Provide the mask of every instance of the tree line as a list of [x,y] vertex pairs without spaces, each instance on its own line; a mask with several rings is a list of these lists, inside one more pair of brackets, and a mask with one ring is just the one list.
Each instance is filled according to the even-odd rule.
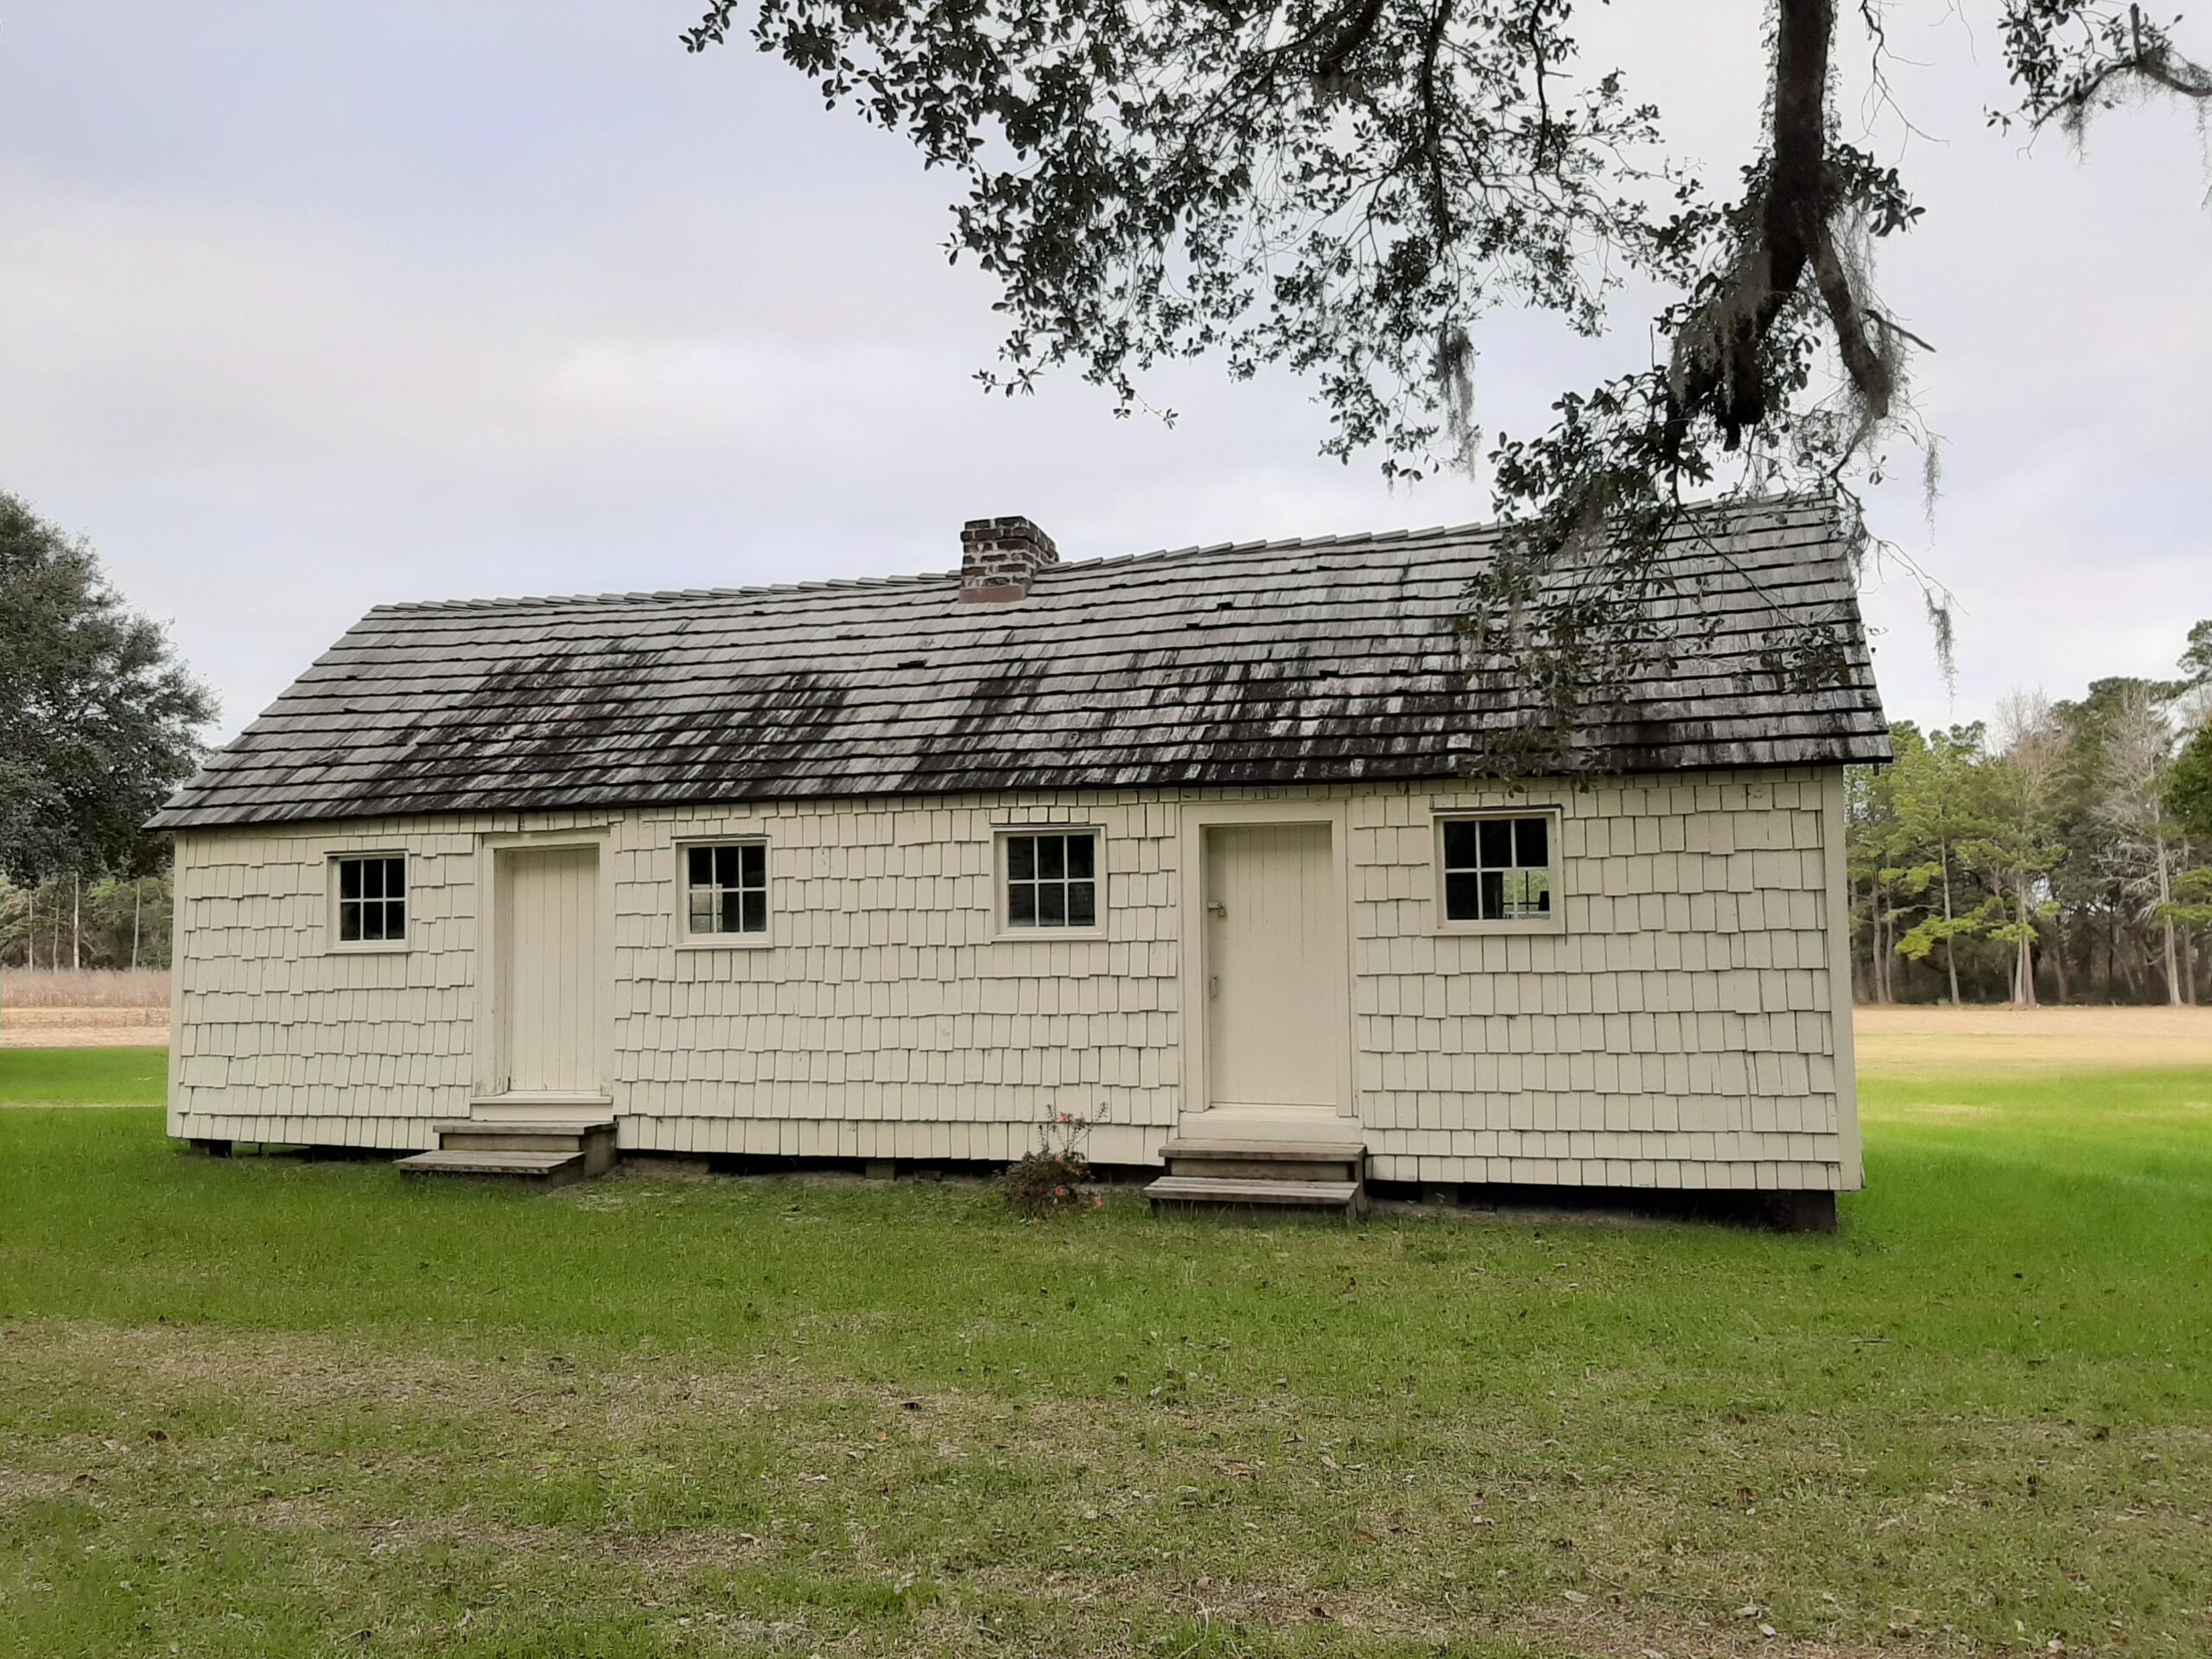
[[181,664],[162,627],[130,607],[109,581],[90,544],[41,518],[21,499],[0,492],[0,966],[122,967],[168,962],[170,908],[168,839],[142,828],[149,817],[198,764],[200,731],[215,715],[214,698]]
[[2102,678],[2074,702],[2018,694],[2001,703],[1995,720],[1923,731],[1911,721],[1893,724],[1894,765],[1851,769],[1847,826],[1855,995],[1863,1001],[2164,1002],[2196,1005],[2212,988],[2212,620],[2194,626],[2175,679]]
[[76,874],[53,877],[32,887],[18,887],[0,878],[0,967],[34,969],[166,968],[169,963],[173,909],[171,877],[166,868],[150,874],[98,875],[89,880]]

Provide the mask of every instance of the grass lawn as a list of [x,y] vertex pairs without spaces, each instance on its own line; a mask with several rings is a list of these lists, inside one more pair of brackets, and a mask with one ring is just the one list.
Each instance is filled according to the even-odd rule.
[[[1153,1221],[1135,1201],[1039,1227],[1014,1224],[984,1189],[961,1184],[610,1180],[550,1194],[404,1186],[386,1166],[177,1155],[154,1111],[0,1111],[0,1652],[13,1654],[581,1654],[1698,1655],[2212,1651],[2212,1073],[1872,1065],[1864,1101],[1872,1182],[1834,1238],[1538,1217],[1383,1212],[1363,1226]],[[112,1052],[0,1057],[0,1096],[77,1100],[148,1084]]]
[[168,1053],[166,1048],[123,1047],[71,1049],[0,1047],[0,1108],[31,1105],[160,1106],[165,1100]]

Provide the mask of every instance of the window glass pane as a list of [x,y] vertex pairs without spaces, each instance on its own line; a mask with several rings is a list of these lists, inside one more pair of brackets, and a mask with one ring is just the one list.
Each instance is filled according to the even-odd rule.
[[1449,920],[1469,921],[1480,919],[1478,877],[1470,872],[1447,874],[1446,880],[1446,917]]
[[395,858],[387,861],[385,879],[385,893],[389,899],[400,899],[405,895],[405,861],[404,858]]
[[750,888],[758,888],[766,885],[765,867],[766,849],[764,844],[753,843],[742,846],[740,849],[743,885]]
[[1518,871],[1503,873],[1502,888],[1503,907],[1501,917],[1504,919],[1518,919],[1530,913],[1531,908],[1528,894],[1526,874]]
[[710,933],[715,930],[715,901],[712,892],[695,892],[689,898],[689,929],[693,934]]
[[691,886],[701,887],[712,885],[713,849],[706,847],[693,847],[687,849],[688,880]]
[[1478,823],[1466,820],[1448,821],[1444,824],[1444,843],[1446,865],[1448,869],[1466,869],[1473,868],[1477,861]]
[[339,936],[341,942],[355,942],[360,938],[359,903],[353,900],[341,900],[339,908]]
[[1542,817],[1518,819],[1515,823],[1516,862],[1520,867],[1529,868],[1545,868],[1549,863],[1548,840],[1548,820]]
[[1089,927],[1096,925],[1095,882],[1089,880],[1071,880],[1067,887],[1067,924],[1073,927]]
[[1066,838],[1058,836],[1036,837],[1037,861],[1037,873],[1039,878],[1058,880],[1064,875]]
[[358,899],[360,895],[361,863],[357,860],[340,860],[339,864],[340,896],[343,899]]
[[1550,821],[1548,816],[1516,818],[1475,818],[1443,821],[1444,918],[1450,921],[1529,920],[1552,913]]
[[713,849],[715,884],[724,887],[736,887],[740,880],[740,868],[739,849],[734,846],[722,846]]
[[726,932],[742,931],[742,894],[734,887],[722,889],[720,894],[719,931]]
[[1054,926],[1065,925],[1065,887],[1059,882],[1039,883],[1037,888],[1037,919],[1039,925]]
[[1007,893],[1007,918],[1010,925],[1035,925],[1037,917],[1036,888],[1032,883],[1010,884]]
[[405,938],[405,901],[394,899],[386,902],[386,938],[391,940],[401,940]]
[[1036,873],[1035,861],[1035,838],[1028,836],[1010,836],[1007,842],[1008,879],[1015,880],[1033,880]]
[[1090,879],[1095,875],[1095,837],[1086,835],[1069,836],[1066,841],[1066,870],[1071,879]]
[[1535,916],[1549,915],[1551,908],[1551,877],[1546,872],[1530,872],[1524,874],[1528,899],[1528,913]]
[[749,933],[765,932],[766,926],[766,899],[764,892],[754,890],[743,894],[743,920],[744,931]]
[[365,899],[377,899],[384,896],[384,880],[386,861],[378,859],[359,861],[362,885],[362,896]]
[[360,938],[365,941],[378,941],[383,938],[384,906],[379,902],[365,902],[359,906],[360,920]]

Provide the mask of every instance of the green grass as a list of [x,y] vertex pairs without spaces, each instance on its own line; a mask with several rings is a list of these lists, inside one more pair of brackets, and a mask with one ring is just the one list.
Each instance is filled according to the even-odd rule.
[[0,1107],[34,1105],[158,1106],[165,1101],[168,1054],[166,1048],[119,1047],[76,1049],[0,1048]]
[[2179,1072],[1995,1077],[1933,1073],[1867,1084],[1870,1192],[1848,1201],[1840,1237],[1405,1211],[1357,1227],[1153,1220],[1133,1201],[1044,1226],[1014,1224],[986,1190],[963,1184],[610,1180],[550,1195],[404,1185],[386,1166],[177,1155],[152,1112],[7,1111],[0,1128],[0,1652],[254,1654],[1125,1653],[1173,1656],[1919,1652],[2212,1651],[2212,1075]]

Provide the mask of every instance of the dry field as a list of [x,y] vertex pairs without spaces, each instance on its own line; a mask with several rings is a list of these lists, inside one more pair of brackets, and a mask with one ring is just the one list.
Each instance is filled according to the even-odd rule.
[[10,969],[0,974],[0,1007],[10,1011],[23,1008],[140,1010],[152,1008],[166,1011],[169,1003],[169,976],[167,969]]
[[57,1048],[165,1046],[168,1041],[170,979],[166,970],[16,970],[0,973],[0,1046]]
[[2075,1070],[2156,1070],[2212,1066],[2212,1008],[2151,1007],[2047,1007],[2026,1011],[1999,1006],[1860,1007],[1855,1019],[1859,1068],[1863,1077],[1910,1072],[2051,1068]]
[[67,1048],[162,1046],[169,1041],[168,1009],[102,1007],[10,1008],[0,1015],[0,1045],[9,1048]]

